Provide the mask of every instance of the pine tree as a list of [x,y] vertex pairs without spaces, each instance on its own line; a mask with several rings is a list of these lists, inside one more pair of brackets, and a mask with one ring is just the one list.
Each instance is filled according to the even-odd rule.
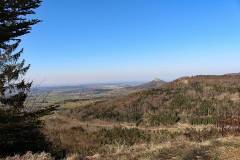
[[29,69],[30,65],[25,65],[25,60],[21,60],[20,57],[23,52],[23,49],[18,49],[19,45],[21,41],[21,36],[30,33],[32,26],[40,22],[38,19],[28,19],[27,16],[30,15],[35,14],[34,9],[38,8],[41,4],[41,0],[0,0],[0,106],[7,106],[18,110],[22,108],[26,99],[27,95],[32,83],[24,81],[24,76]]

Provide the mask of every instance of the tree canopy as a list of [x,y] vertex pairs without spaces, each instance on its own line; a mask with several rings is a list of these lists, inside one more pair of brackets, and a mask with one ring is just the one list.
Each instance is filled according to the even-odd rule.
[[26,100],[27,94],[30,89],[32,82],[25,81],[24,76],[29,69],[30,65],[26,65],[24,59],[20,59],[20,57],[23,52],[23,48],[18,49],[21,42],[21,36],[30,33],[32,26],[40,22],[40,19],[29,19],[28,16],[35,14],[34,10],[40,6],[42,0],[1,0],[0,3],[0,100],[1,106],[5,106],[12,107],[16,109],[21,109],[24,105],[24,101]]

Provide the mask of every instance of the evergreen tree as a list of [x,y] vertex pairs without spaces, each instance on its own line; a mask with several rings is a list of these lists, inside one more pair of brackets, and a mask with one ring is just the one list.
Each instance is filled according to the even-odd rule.
[[38,19],[28,19],[27,16],[30,15],[35,14],[34,9],[38,8],[41,4],[41,0],[0,0],[0,106],[6,106],[11,107],[15,109],[19,109],[23,107],[28,92],[31,86],[31,82],[26,82],[23,77],[29,69],[30,65],[25,65],[25,60],[21,60],[20,57],[23,52],[23,49],[18,49],[19,45],[21,41],[20,37],[25,34],[30,33],[32,26],[40,22]]

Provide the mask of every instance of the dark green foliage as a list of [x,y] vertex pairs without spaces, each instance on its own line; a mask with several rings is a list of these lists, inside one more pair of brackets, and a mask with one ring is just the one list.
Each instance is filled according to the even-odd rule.
[[15,39],[20,36],[21,36],[30,32],[31,28],[31,26],[39,22],[39,20],[35,19],[29,20],[25,17],[30,14],[34,14],[33,8],[34,9],[39,8],[41,1],[42,0],[2,0],[0,2],[0,35],[1,33],[0,43],[9,41]]
[[114,120],[119,121],[123,120],[123,116],[117,111],[114,110],[115,107],[104,108],[101,110],[97,110],[97,111],[93,109],[92,110],[89,106],[89,109],[85,111],[83,116],[81,118],[84,120],[86,120],[90,118],[95,118],[103,120]]
[[23,77],[29,69],[30,65],[25,65],[25,60],[20,58],[23,51],[22,47],[18,49],[21,41],[21,36],[30,33],[32,26],[40,22],[38,19],[29,19],[28,16],[35,14],[34,10],[40,6],[42,0],[1,0],[0,3],[0,148],[2,155],[21,153],[28,151],[38,152],[43,150],[49,151],[49,145],[40,131],[43,124],[38,118],[46,114],[47,111],[52,111],[47,109],[34,112],[35,113],[26,112],[23,109],[25,100],[32,84],[31,82],[26,82]]
[[117,143],[127,145],[132,145],[136,143],[147,142],[151,141],[150,140],[150,135],[138,129],[134,128],[130,129],[116,127],[110,130],[106,129],[104,129],[100,130],[97,134],[99,138],[99,142],[102,144],[113,144]]
[[215,110],[215,108],[211,102],[212,101],[206,101],[206,100],[204,101],[200,104],[199,109],[198,107],[194,113],[195,115],[200,116],[208,116],[213,114]]
[[151,141],[155,143],[161,143],[169,141],[173,141],[171,140],[175,141],[177,137],[182,135],[182,132],[172,132],[168,130],[162,130],[154,132],[151,136]]
[[214,84],[213,86],[213,90],[218,93],[221,93],[226,92],[227,89],[225,89],[227,88],[223,86],[218,84]]
[[161,124],[162,125],[172,125],[177,123],[180,119],[180,117],[179,117],[177,112],[171,111],[166,111],[162,112],[158,113],[160,114],[155,115],[151,115],[150,120],[149,120],[151,125],[156,126]]
[[134,112],[130,114],[127,116],[128,121],[131,122],[137,122],[138,123],[142,121],[143,114],[138,112]]
[[190,123],[193,125],[205,125],[212,124],[216,124],[216,117],[212,116],[206,116],[202,117],[196,116],[192,116],[190,119]]
[[117,110],[115,106],[101,108],[95,109],[96,108],[91,108],[91,106],[89,106],[85,111],[81,117],[79,117],[83,120],[87,120],[93,118],[101,119],[102,120],[119,121],[136,122],[137,122],[141,121],[143,114],[141,112],[133,111],[127,113],[125,112],[121,112]]
[[46,151],[51,152],[53,153],[51,149],[51,145],[40,130],[42,127],[43,123],[37,118],[43,116],[41,115],[51,114],[52,111],[55,110],[55,107],[50,107],[50,108],[42,110],[32,113],[19,113],[1,110],[0,111],[0,147],[1,149],[0,156],[10,155],[18,153],[20,154],[24,153],[28,151],[37,152]]
[[173,99],[171,104],[174,106],[179,107],[186,105],[190,104],[189,103],[188,100],[187,96],[186,98],[183,94],[176,94]]
[[204,124],[204,125],[211,124],[216,124],[216,107],[214,106],[214,102],[210,100],[206,100],[202,101],[199,105],[199,107],[196,107],[191,116],[190,119],[189,118],[191,124],[195,125]]
[[28,70],[30,66],[25,64],[25,60],[18,60],[23,52],[23,49],[19,49],[17,52],[17,49],[21,41],[20,36],[30,33],[31,27],[40,21],[36,19],[30,19],[32,20],[27,19],[27,15],[34,14],[33,10],[39,7],[41,2],[40,0],[1,0],[0,3],[0,99],[1,107],[5,106],[12,107],[15,109],[18,109],[22,107],[27,96],[27,93],[31,87],[31,83],[27,82],[22,78]]
[[196,92],[198,92],[202,93],[203,91],[203,85],[199,82],[195,82],[191,84],[191,88],[192,86],[193,88]]
[[193,108],[191,97],[187,97],[187,96],[183,94],[185,93],[176,93],[176,95],[173,95],[173,97],[171,103],[171,108],[175,109],[173,110],[183,111],[187,111],[191,110],[192,106]]
[[114,107],[109,107],[111,108],[107,108],[101,111],[102,112],[95,113],[96,118],[100,119],[111,120],[116,119],[117,121],[122,119],[122,118],[119,112],[114,110]]

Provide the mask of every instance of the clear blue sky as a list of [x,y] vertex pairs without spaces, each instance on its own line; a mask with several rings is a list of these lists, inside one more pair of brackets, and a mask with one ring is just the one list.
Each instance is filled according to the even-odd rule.
[[25,49],[24,57],[32,66],[28,74],[28,78],[34,80],[36,84],[75,84],[101,82],[132,81],[137,81],[150,80],[156,77],[166,80],[171,80],[181,76],[201,74],[221,74],[229,72],[240,72],[240,0],[44,0],[43,4],[37,11],[37,15],[43,22],[34,27],[32,33],[24,37],[23,45]]

